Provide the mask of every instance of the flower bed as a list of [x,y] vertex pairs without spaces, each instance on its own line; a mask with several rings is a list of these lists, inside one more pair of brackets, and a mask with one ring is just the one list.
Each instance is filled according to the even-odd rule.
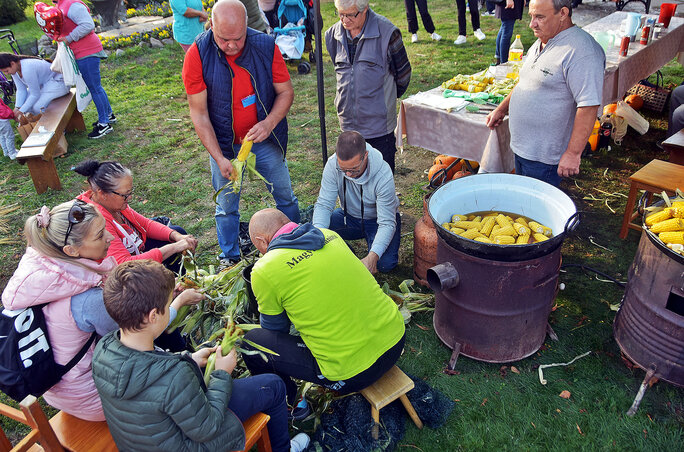
[[[131,8],[127,9],[126,13],[127,17],[146,16],[158,16],[167,17],[173,14],[169,2],[166,1],[161,3],[149,3],[143,8],[139,9]],[[203,0],[203,8],[208,12],[214,4],[216,0]]]

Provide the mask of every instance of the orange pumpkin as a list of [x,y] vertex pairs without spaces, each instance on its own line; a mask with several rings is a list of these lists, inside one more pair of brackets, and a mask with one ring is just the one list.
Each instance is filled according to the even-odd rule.
[[633,95],[629,95],[625,98],[625,102],[630,105],[633,109],[638,111],[639,110],[643,107],[644,103],[643,99],[641,96],[632,94]]
[[616,103],[605,105],[603,111],[603,115],[615,114],[617,105]]
[[463,177],[468,176],[472,174],[470,171],[465,170],[461,170],[456,172],[455,172],[451,180],[455,180]]
[[[428,181],[432,181],[436,173],[442,169],[446,169],[448,165],[440,164],[435,164],[429,169],[428,174]],[[437,185],[441,184],[443,178],[441,177],[437,177],[435,181],[433,183]],[[445,180],[449,180],[448,176]]]
[[457,157],[442,154],[437,156],[434,160],[433,165],[436,164],[443,164],[448,166],[456,160],[459,158]]

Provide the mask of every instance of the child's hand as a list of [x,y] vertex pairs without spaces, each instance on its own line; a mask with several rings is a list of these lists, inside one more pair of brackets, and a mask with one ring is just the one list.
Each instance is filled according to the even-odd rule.
[[205,295],[195,289],[186,289],[177,296],[172,303],[171,306],[178,311],[182,306],[189,305],[195,305],[205,298]]
[[211,354],[216,351],[216,349],[221,347],[215,346],[217,347],[211,347],[203,348],[195,352],[191,355],[194,361],[201,367],[206,367],[208,358]]
[[231,373],[235,367],[237,363],[237,357],[235,348],[231,349],[230,353],[226,356],[222,356],[220,345],[216,351],[216,361],[215,368]]

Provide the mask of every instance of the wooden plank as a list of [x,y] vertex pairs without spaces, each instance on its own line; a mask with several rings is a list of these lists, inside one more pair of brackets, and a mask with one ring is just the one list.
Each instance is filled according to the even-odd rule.
[[361,393],[369,402],[373,406],[378,410],[397,399],[403,394],[413,389],[414,385],[413,381],[407,376],[396,366],[394,366],[374,384],[362,390]]
[[254,444],[258,444],[258,452],[271,452],[270,442],[267,429],[267,424],[270,419],[270,416],[259,412],[254,415],[244,422],[243,426],[245,430],[245,446],[244,451],[249,451]]
[[39,158],[32,158],[27,161],[28,168],[37,193],[40,194],[44,193],[48,187],[56,190],[60,190],[62,189],[60,180],[53,160],[45,161]]
[[67,449],[80,452],[90,451],[97,452],[117,452],[118,450],[116,446],[105,421],[97,422],[84,420],[71,415],[62,411],[49,420],[50,424],[61,444]]
[[658,192],[664,190],[672,193],[677,188],[684,190],[684,170],[681,165],[675,164],[655,159],[633,174],[629,179],[637,182],[642,185],[656,188],[649,191]]

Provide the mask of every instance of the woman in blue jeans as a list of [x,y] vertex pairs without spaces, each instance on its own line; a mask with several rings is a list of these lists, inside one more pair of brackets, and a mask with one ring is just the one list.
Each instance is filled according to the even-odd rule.
[[517,20],[521,20],[524,6],[524,0],[505,0],[505,2],[496,4],[495,12],[495,16],[501,20],[501,26],[496,38],[495,64],[504,63],[508,61],[508,55],[515,22]]

